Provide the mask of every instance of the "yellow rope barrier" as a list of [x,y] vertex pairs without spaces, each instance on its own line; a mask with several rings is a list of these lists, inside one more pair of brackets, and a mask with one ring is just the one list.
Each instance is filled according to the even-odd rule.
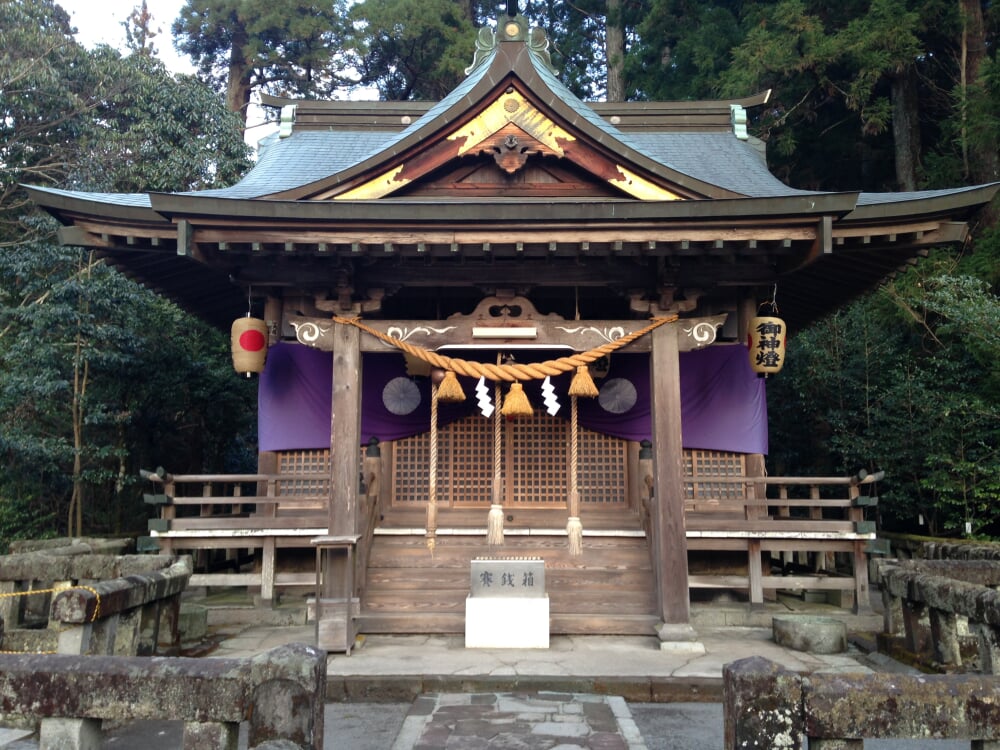
[[653,318],[650,324],[639,330],[585,352],[539,363],[512,363],[496,364],[476,362],[448,357],[391,337],[363,323],[360,319],[333,316],[332,320],[338,324],[352,325],[386,343],[435,367],[452,371],[460,375],[477,378],[484,377],[490,380],[510,382],[543,379],[547,376],[555,376],[575,370],[579,366],[587,365],[627,345],[664,324],[677,321],[679,316],[675,315]]
[[[78,590],[88,591],[95,596],[95,608],[89,620],[90,624],[94,622],[98,619],[100,611],[101,601],[99,592],[90,586],[82,585],[76,585],[63,588],[55,588],[39,589],[17,592],[8,592],[0,593],[0,599],[7,598],[23,597],[36,595],[49,594],[59,594],[67,591]],[[58,653],[54,651],[18,652],[18,651],[0,650],[0,654],[13,655],[27,653],[46,655]],[[64,628],[58,632],[63,632],[70,628]]]

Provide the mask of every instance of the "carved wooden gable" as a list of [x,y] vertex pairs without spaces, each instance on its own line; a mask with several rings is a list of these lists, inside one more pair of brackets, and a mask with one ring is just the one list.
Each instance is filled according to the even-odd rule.
[[361,200],[408,196],[495,197],[616,197],[659,201],[680,199],[689,196],[656,176],[630,163],[608,145],[601,145],[581,128],[572,126],[541,101],[537,94],[512,73],[474,106],[437,133],[348,183],[312,196],[316,199]]

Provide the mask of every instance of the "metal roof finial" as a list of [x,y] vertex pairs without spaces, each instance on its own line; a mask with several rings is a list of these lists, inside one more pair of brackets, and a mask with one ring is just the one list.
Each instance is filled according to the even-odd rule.
[[512,17],[517,16],[519,12],[517,0],[507,0],[507,8],[506,12],[507,16]]

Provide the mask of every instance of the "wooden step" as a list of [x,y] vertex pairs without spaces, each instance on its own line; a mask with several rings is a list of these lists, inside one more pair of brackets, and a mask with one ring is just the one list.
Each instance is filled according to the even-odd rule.
[[552,634],[651,634],[655,620],[655,596],[649,549],[645,537],[609,537],[585,538],[584,555],[570,556],[564,536],[508,537],[500,551],[491,551],[482,536],[439,536],[432,556],[422,535],[376,535],[371,550],[359,623],[363,633],[464,633],[466,599],[470,590],[470,561],[478,557],[542,557],[546,566],[546,585],[550,606]]
[[[359,632],[371,634],[417,634],[464,635],[465,619],[464,611],[457,613],[422,614],[418,616],[367,612],[362,611],[359,621]],[[615,635],[650,636],[655,634],[655,628],[658,618],[652,615],[563,615],[553,614],[550,619],[550,634],[555,635]]]
[[[636,531],[642,528],[640,517],[636,512],[624,506],[616,506],[611,508],[591,508],[585,507],[581,509],[581,520],[585,529],[604,530],[614,529]],[[540,509],[505,508],[505,529],[565,528],[568,513],[564,510]],[[486,529],[489,506],[482,508],[439,508],[437,518],[438,528],[448,527],[474,529]],[[426,509],[422,506],[415,508],[391,508],[386,511],[380,525],[384,528],[423,528],[426,522]]]

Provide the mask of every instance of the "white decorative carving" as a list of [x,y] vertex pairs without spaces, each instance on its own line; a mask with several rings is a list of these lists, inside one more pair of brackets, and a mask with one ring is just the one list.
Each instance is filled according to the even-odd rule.
[[332,326],[322,327],[316,323],[311,321],[302,323],[293,321],[291,323],[296,332],[296,338],[300,343],[311,346],[326,335],[332,328]]
[[605,341],[610,343],[627,335],[624,327],[618,326],[602,329],[591,326],[587,327],[578,327],[572,328],[561,326],[555,326],[557,329],[569,334],[577,334],[581,335],[594,334]]
[[697,349],[710,345],[716,340],[717,332],[717,325],[711,322],[701,321],[690,327],[681,328],[687,336],[697,343]]
[[441,335],[453,330],[456,326],[449,326],[442,328],[437,328],[426,326],[419,326],[412,329],[398,326],[391,326],[385,331],[388,336],[399,341],[404,341],[417,334],[422,334],[426,336]]

